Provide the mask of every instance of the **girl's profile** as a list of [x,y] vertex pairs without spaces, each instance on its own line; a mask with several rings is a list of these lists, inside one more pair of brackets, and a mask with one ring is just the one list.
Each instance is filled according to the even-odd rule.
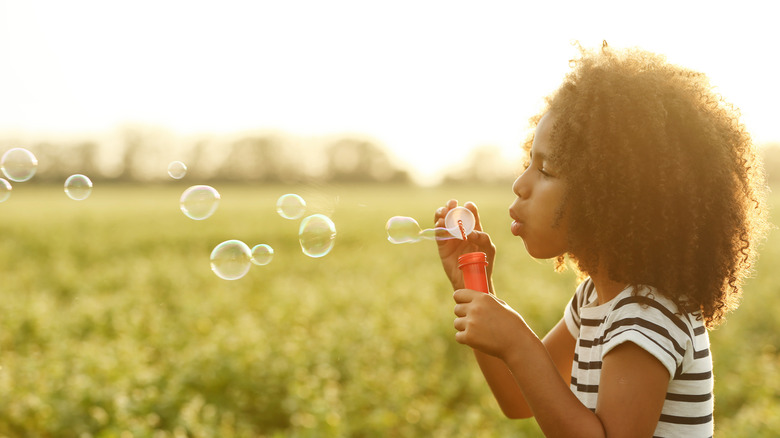
[[[743,279],[751,272],[757,245],[766,230],[765,181],[761,161],[737,109],[716,93],[704,74],[667,62],[665,57],[636,48],[617,50],[605,44],[597,50],[582,50],[560,87],[546,98],[546,106],[530,120],[534,131],[523,146],[529,155],[523,172],[513,183],[514,200],[509,208],[510,228],[533,258],[554,260],[556,270],[570,264],[582,279],[557,324],[539,339],[516,310],[497,297],[501,288],[524,288],[521,280],[509,285],[493,285],[491,276],[496,248],[489,235],[482,230],[476,204],[465,203],[477,218],[477,230],[465,240],[440,241],[438,247],[443,266],[454,288],[456,341],[472,347],[479,365],[502,411],[510,418],[535,417],[546,436],[712,436],[714,430],[712,357],[707,333],[739,305]],[[474,250],[487,253],[490,295],[464,288],[457,266],[457,256]],[[435,224],[440,227],[447,212],[459,205],[452,199],[436,211]]]

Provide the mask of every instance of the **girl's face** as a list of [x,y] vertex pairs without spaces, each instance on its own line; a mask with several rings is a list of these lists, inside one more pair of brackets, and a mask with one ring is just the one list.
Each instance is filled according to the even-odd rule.
[[527,251],[532,257],[542,259],[554,258],[567,252],[567,241],[566,236],[567,224],[566,215],[558,219],[558,214],[564,195],[564,182],[549,157],[551,153],[550,136],[555,118],[548,113],[542,117],[537,126],[530,153],[530,165],[513,183],[513,192],[517,197],[510,207],[509,212],[512,219],[511,232],[523,239]]

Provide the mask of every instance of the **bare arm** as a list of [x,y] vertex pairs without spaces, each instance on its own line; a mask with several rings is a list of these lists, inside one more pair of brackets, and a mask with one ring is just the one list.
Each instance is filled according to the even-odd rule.
[[[475,349],[474,354],[484,376],[503,413],[508,417],[513,419],[530,417],[534,415],[525,399],[519,386],[507,365],[503,360]],[[571,378],[571,368],[574,355],[575,340],[571,335],[563,320],[560,320],[543,339],[542,343],[553,361],[563,382],[568,386]]]
[[517,313],[495,297],[470,290],[462,289],[453,294],[463,316],[455,320],[456,340],[502,360],[508,368],[529,407],[546,436],[563,436],[594,437],[651,436],[657,424],[664,401],[670,374],[659,361],[633,343],[622,344],[603,357],[599,401],[596,412],[591,411],[579,401],[563,379],[553,357],[560,353],[549,350],[533,333]]
[[[503,413],[510,418],[526,418],[533,415],[514,377],[504,361],[475,349],[474,353],[481,370]],[[462,253],[479,250],[486,253],[489,261],[487,272],[490,293],[493,294],[492,271],[496,252],[488,234],[483,232],[477,206],[469,202],[464,206],[473,212],[476,220],[475,230],[466,241],[454,239],[437,241],[439,254],[446,275],[455,289],[463,288],[462,276],[457,266],[457,259]],[[574,354],[574,341],[562,319],[544,338],[543,343],[566,385],[570,383],[571,366]],[[452,199],[434,213],[434,223],[435,227],[445,227],[444,219],[448,211],[458,206],[457,200]],[[456,304],[455,314],[460,313]]]

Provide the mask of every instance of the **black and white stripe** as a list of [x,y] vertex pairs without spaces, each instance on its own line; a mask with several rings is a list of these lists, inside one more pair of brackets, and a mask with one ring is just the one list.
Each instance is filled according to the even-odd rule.
[[577,340],[572,370],[571,389],[586,407],[595,412],[603,357],[616,346],[624,342],[632,342],[649,352],[667,368],[671,376],[663,409],[654,436],[713,436],[713,379],[708,334],[702,322],[691,315],[676,315],[676,305],[651,288],[645,287],[638,291],[626,289],[608,303],[598,305],[596,292],[592,280],[588,279],[580,285],[565,311],[564,319],[571,333]]

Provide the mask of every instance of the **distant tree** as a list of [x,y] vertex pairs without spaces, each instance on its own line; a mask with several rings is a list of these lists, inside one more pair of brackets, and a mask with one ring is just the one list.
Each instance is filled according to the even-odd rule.
[[455,166],[446,172],[443,183],[495,183],[511,181],[517,176],[520,169],[520,163],[513,160],[508,160],[503,155],[498,147],[489,145],[475,147],[460,165]]
[[216,177],[223,180],[236,181],[278,182],[293,179],[298,179],[297,169],[290,163],[290,159],[285,152],[281,140],[275,136],[263,136],[261,137],[246,137],[233,143],[228,154],[217,171]]
[[98,179],[102,177],[96,158],[99,147],[94,141],[84,141],[73,144],[43,141],[32,145],[29,149],[35,156],[38,161],[35,178],[31,182],[61,182],[71,175],[77,173],[85,174],[92,179]]
[[173,140],[172,134],[163,128],[144,125],[127,125],[120,128],[119,137],[123,148],[122,152],[121,169],[115,179],[122,181],[154,180],[164,178],[168,162],[163,162],[163,156]]
[[327,163],[326,178],[331,181],[345,183],[386,182],[406,183],[410,181],[409,173],[393,164],[384,149],[370,141],[347,137],[335,141],[326,148]]

